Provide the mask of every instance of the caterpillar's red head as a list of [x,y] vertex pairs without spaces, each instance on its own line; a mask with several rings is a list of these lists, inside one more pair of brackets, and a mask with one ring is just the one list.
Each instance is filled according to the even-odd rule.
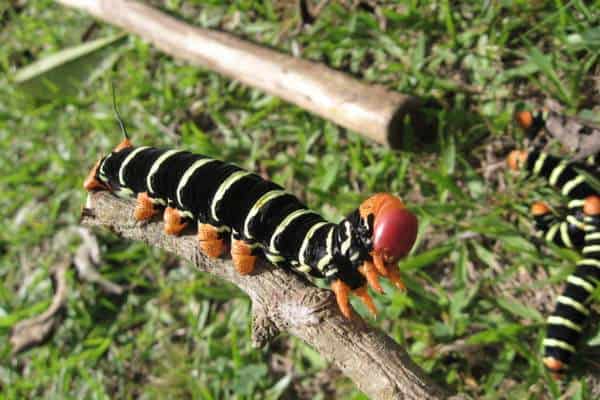
[[418,221],[415,215],[406,209],[401,200],[397,197],[388,193],[379,193],[372,196],[362,203],[359,209],[361,218],[365,219],[372,215],[374,216],[373,225],[373,257],[376,264],[380,261],[376,260],[377,257],[385,264],[391,265],[396,263],[399,259],[407,255],[414,243],[416,239],[418,228]]

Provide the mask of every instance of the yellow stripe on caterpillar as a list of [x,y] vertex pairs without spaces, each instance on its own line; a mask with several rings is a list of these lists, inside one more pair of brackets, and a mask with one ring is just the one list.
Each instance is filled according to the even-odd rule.
[[566,342],[560,340],[549,338],[547,338],[543,340],[543,345],[546,347],[556,347],[570,352],[573,353],[575,352],[575,348],[571,345]]
[[562,295],[557,298],[557,302],[561,304],[569,306],[575,309],[586,316],[588,316],[590,312],[585,305],[569,297]]
[[585,280],[576,276],[572,275],[571,275],[567,278],[567,282],[582,288],[586,291],[590,293],[593,292],[594,288],[592,284]]
[[585,181],[585,177],[581,175],[578,175],[578,176],[571,180],[566,183],[563,187],[561,192],[564,196],[568,196],[571,191],[577,186],[583,182]]
[[533,172],[535,175],[539,175],[539,174],[543,168],[543,166],[547,157],[548,156],[544,153],[540,153],[537,160],[536,161],[533,168]]
[[553,315],[548,318],[547,321],[548,324],[559,325],[567,327],[575,331],[580,332],[582,331],[582,327],[565,318]]
[[219,186],[212,200],[211,205],[211,216],[215,221],[219,221],[219,220],[216,214],[216,209],[219,202],[224,196],[227,190],[237,181],[241,179],[246,176],[250,175],[251,173],[247,171],[236,171],[226,178]]

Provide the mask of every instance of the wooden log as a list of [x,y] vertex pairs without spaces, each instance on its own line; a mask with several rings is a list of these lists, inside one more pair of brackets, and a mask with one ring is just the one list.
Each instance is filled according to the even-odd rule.
[[414,132],[421,133],[426,129],[423,116],[419,111],[420,103],[416,98],[388,90],[382,86],[367,84],[323,65],[287,55],[237,38],[227,33],[195,27],[178,20],[149,6],[130,0],[57,0],[62,4],[85,11],[102,20],[118,26],[147,40],[168,54],[210,69],[243,83],[284,99],[348,129],[355,131],[377,142],[397,148],[402,147],[405,122],[407,115]]

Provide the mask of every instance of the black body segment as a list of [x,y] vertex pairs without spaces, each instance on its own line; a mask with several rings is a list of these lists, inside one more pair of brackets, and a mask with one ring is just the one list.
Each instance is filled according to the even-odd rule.
[[580,250],[584,244],[584,231],[583,212],[579,202],[577,202],[575,207],[571,205],[566,216],[560,218],[552,213],[549,209],[545,214],[534,215],[534,222],[535,228],[539,233],[542,238],[561,247],[565,247]]
[[528,153],[525,165],[526,170],[534,175],[543,177],[563,195],[573,199],[583,199],[597,193],[596,191],[586,179],[585,176],[577,171],[577,167],[585,169],[586,165],[582,164],[572,163],[558,157],[534,150]]
[[101,160],[96,177],[119,195],[136,196],[144,191],[156,206],[168,206],[178,210],[183,218],[196,223],[213,225],[221,232],[230,231],[233,239],[242,240],[253,247],[257,245],[271,261],[317,277],[325,277],[330,282],[339,279],[354,289],[365,286],[366,280],[357,269],[369,256],[372,246],[370,238],[373,228],[364,224],[356,212],[338,224],[329,223],[318,214],[310,210],[292,194],[286,192],[279,186],[237,166],[202,155],[180,150],[160,149],[149,147],[128,147],[113,152]]
[[151,167],[156,160],[164,151],[159,149],[145,148],[138,148],[140,151],[130,159],[128,163],[122,167],[123,172],[121,173],[124,179],[125,185],[130,188],[135,193],[146,191],[146,179]]
[[184,173],[200,157],[189,152],[166,153],[166,152],[161,156],[165,157],[158,168],[153,169],[157,162],[154,163],[150,170],[147,180],[147,184],[149,187],[148,194],[153,198],[159,199],[163,202],[170,206],[176,206],[176,193],[177,187]]

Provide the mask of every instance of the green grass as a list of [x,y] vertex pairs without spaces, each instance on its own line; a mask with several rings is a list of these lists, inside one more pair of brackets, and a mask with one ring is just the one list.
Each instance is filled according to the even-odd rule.
[[[96,231],[102,248],[101,274],[129,288],[123,297],[108,296],[96,285],[81,281],[72,267],[69,273],[69,295],[63,320],[47,343],[12,357],[7,338],[15,322],[45,310],[53,294],[49,272],[63,254],[75,253],[80,241],[71,228],[77,225],[85,195],[80,183],[95,160],[119,142],[121,134],[112,111],[111,83],[114,79],[120,109],[135,143],[162,146],[179,146],[218,157],[267,174],[331,220],[337,220],[376,190],[399,193],[419,216],[422,228],[414,255],[400,264],[410,291],[375,297],[382,316],[372,322],[407,347],[411,355],[436,381],[472,396],[490,398],[557,398],[564,389],[575,398],[592,399],[600,390],[589,376],[597,367],[598,352],[583,345],[573,372],[561,390],[542,369],[539,353],[544,319],[552,305],[551,299],[536,299],[534,295],[547,285],[557,285],[573,265],[575,253],[531,244],[527,203],[549,193],[539,182],[524,182],[499,169],[485,177],[483,171],[524,140],[510,120],[515,108],[547,98],[559,100],[571,114],[593,107],[593,76],[598,74],[598,2],[514,1],[461,4],[426,1],[381,6],[376,14],[367,7],[346,7],[331,1],[312,25],[296,31],[299,19],[293,2],[237,0],[224,7],[217,1],[154,1],[195,25],[232,30],[240,36],[321,62],[371,82],[436,101],[441,106],[428,111],[438,126],[436,152],[423,153],[398,152],[383,148],[289,104],[163,54],[134,36],[112,50],[116,65],[70,95],[57,94],[49,101],[33,101],[13,79],[16,69],[77,43],[94,20],[45,0],[39,0],[18,8],[0,4],[0,345],[0,386],[3,398],[180,398],[218,399],[365,398],[338,371],[302,342],[285,335],[262,351],[250,347],[250,302],[240,291],[140,243],[126,243],[105,230]],[[101,24],[91,38],[104,38],[119,31]],[[600,333],[596,323],[586,339],[597,346]]]

